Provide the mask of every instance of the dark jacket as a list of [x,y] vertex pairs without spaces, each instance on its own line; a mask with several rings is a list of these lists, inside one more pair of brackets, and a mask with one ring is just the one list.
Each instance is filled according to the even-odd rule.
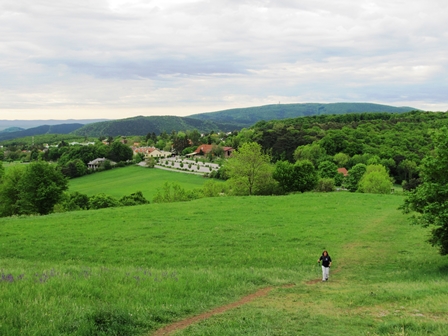
[[327,267],[329,267],[330,262],[332,261],[330,256],[327,253],[327,256],[322,255],[319,260],[323,261],[322,262],[322,266]]

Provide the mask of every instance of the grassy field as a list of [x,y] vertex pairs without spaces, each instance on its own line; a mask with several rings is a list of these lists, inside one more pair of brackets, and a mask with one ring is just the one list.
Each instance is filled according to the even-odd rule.
[[[402,202],[402,196],[341,193],[316,194],[310,193],[278,197],[227,197],[202,199],[190,202],[73,212],[39,217],[0,219],[0,335],[148,335],[161,326],[233,301],[262,287],[295,283],[293,288],[276,288],[267,296],[179,331],[177,335],[448,335],[448,262],[425,242],[428,230],[410,225],[397,208]],[[323,248],[328,249],[334,261],[329,282],[306,283],[321,276],[316,262]]]
[[137,191],[142,191],[145,198],[151,201],[155,195],[158,188],[162,188],[165,182],[176,183],[187,190],[201,188],[208,179],[198,175],[172,172],[159,169],[150,169],[138,166],[129,166],[93,174],[70,180],[69,187],[70,192],[76,191],[91,196],[101,192],[114,197],[120,198],[125,195],[128,195]]

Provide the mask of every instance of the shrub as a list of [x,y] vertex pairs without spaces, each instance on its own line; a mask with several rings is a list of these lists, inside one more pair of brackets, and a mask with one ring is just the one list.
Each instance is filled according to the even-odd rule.
[[98,209],[111,207],[115,207],[120,205],[119,201],[112,197],[103,193],[101,193],[90,197],[89,202],[89,208],[92,209]]
[[385,167],[381,165],[368,165],[365,173],[359,182],[358,191],[365,193],[389,194],[393,185],[389,175],[387,172]]
[[145,199],[141,191],[138,191],[136,192],[126,196],[124,196],[118,201],[124,206],[131,206],[144,204],[148,204],[150,202],[149,201]]
[[320,179],[319,179],[316,187],[316,191],[323,192],[329,192],[334,191],[335,187],[335,183],[334,179],[330,178],[322,178]]

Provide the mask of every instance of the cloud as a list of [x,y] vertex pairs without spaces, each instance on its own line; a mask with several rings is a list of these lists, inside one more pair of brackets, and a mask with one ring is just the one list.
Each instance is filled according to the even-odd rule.
[[42,113],[49,109],[78,109],[90,114],[96,107],[100,113],[118,108],[132,111],[147,108],[148,112],[160,108],[183,111],[244,106],[274,102],[339,101],[369,101],[393,104],[402,103],[422,108],[448,105],[446,99],[448,56],[448,24],[445,18],[448,6],[445,1],[405,2],[400,0],[316,1],[268,0],[164,0],[120,0],[84,1],[4,0],[0,5],[0,109],[19,109]]

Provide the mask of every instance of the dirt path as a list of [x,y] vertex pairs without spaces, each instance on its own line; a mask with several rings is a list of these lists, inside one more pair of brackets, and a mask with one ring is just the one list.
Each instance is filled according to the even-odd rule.
[[[211,317],[211,316],[222,313],[228,310],[238,307],[254,300],[259,297],[266,296],[274,287],[268,287],[261,289],[254,293],[246,296],[235,302],[214,309],[205,313],[174,323],[158,330],[152,336],[157,336],[168,335],[173,332],[187,327],[192,324],[196,323]],[[294,284],[290,284],[279,287],[280,288],[289,288],[295,286]]]
[[[252,294],[246,296],[235,302],[219,307],[212,310],[196,316],[194,316],[166,326],[156,331],[151,335],[156,336],[161,336],[168,335],[174,332],[185,328],[193,324],[209,318],[214,315],[222,313],[229,310],[243,305],[256,299],[260,297],[266,296],[272,289],[277,288],[290,288],[295,286],[295,284],[290,284],[279,287],[269,287],[263,288]],[[323,280],[319,279],[315,279],[305,282],[309,285],[319,283]],[[334,274],[338,273],[341,269],[338,269],[331,273]]]

